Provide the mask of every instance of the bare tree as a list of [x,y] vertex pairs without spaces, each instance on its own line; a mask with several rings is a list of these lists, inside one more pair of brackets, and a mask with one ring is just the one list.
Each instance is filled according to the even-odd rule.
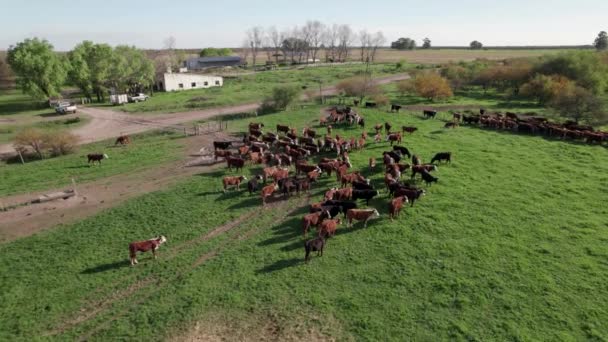
[[377,50],[381,47],[386,43],[386,39],[384,35],[381,31],[379,31],[372,37],[371,42],[371,61],[374,62],[375,60]]
[[312,57],[313,63],[316,62],[318,52],[322,44],[323,40],[323,34],[325,27],[320,21],[316,20],[314,21],[310,21],[306,24],[309,28],[310,34],[310,48],[312,52]]
[[239,57],[240,55],[241,61],[245,64],[247,64],[247,59],[249,56],[249,51],[250,53],[249,46],[249,41],[246,39],[245,39],[242,44],[242,46],[239,52]]
[[165,38],[163,42],[164,49],[169,50],[174,50],[176,46],[176,38],[172,36],[168,36],[170,37]]
[[277,27],[271,26],[267,31],[267,32],[266,36],[274,51],[273,55],[275,59],[275,63],[279,64],[278,63],[278,59],[280,55],[281,47],[284,37],[283,33],[279,33],[279,31],[275,28]]
[[354,36],[353,32],[349,25],[345,24],[338,27],[338,47],[337,56],[339,60],[343,62],[347,60],[349,52],[349,48],[351,47]]
[[325,47],[325,58],[326,62],[330,62],[336,61],[337,55],[338,28],[338,25],[334,24],[332,26],[328,26],[324,31],[322,35],[322,40]]
[[252,62],[254,70],[256,64],[257,56],[262,45],[263,33],[263,27],[257,26],[250,29],[247,33],[247,38],[250,51],[252,58]]

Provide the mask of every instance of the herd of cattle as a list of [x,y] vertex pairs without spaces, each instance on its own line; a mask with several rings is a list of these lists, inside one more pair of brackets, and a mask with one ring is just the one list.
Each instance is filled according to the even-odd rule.
[[[336,229],[341,224],[340,213],[350,227],[354,221],[361,221],[366,228],[368,221],[381,216],[376,208],[358,208],[358,201],[365,201],[366,205],[381,192],[359,171],[353,171],[348,152],[364,149],[368,137],[366,131],[358,137],[345,138],[339,135],[331,136],[332,125],[340,124],[365,126],[364,119],[349,109],[341,112],[333,108],[321,122],[328,133],[322,136],[306,126],[299,135],[296,129],[285,125],[276,125],[276,132],[263,132],[263,123],[250,123],[248,133],[243,137],[242,144],[225,141],[214,141],[215,158],[225,158],[228,169],[240,171],[246,164],[265,164],[261,173],[249,179],[244,176],[227,176],[223,178],[223,192],[231,188],[240,189],[241,184],[247,181],[247,189],[251,195],[259,192],[263,206],[273,197],[287,198],[294,194],[309,193],[313,185],[322,177],[334,177],[338,185],[326,191],[322,202],[311,204],[309,212],[302,219],[302,231],[305,238],[314,226],[318,236],[305,242],[305,261],[309,260],[310,252],[317,251],[321,256],[327,238],[335,235]],[[437,170],[436,162],[451,162],[451,152],[437,153],[428,164],[423,164],[419,156],[412,154],[406,147],[392,144],[400,141],[403,132],[415,133],[416,127],[402,127],[402,132],[393,133],[391,124],[387,122],[383,125],[376,125],[376,140],[384,128],[386,140],[391,143],[391,150],[383,152],[381,158],[384,169],[384,186],[390,199],[388,205],[389,218],[395,219],[405,202],[411,205],[426,192],[415,184],[417,174],[428,186],[439,180],[430,173]],[[370,175],[377,171],[376,158],[370,158],[368,167]],[[321,156],[322,152],[335,152],[335,159]],[[408,180],[402,181],[402,175],[408,171],[412,171]],[[317,164],[309,161],[314,154],[319,156]],[[411,157],[411,164],[406,163]]]

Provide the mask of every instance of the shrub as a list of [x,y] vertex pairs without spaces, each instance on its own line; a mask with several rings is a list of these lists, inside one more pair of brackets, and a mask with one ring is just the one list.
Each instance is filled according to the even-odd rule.
[[55,156],[64,155],[74,152],[78,141],[78,137],[70,132],[64,131],[59,131],[57,132],[52,132],[45,135],[46,144],[50,150],[51,155]]
[[375,84],[368,77],[356,76],[342,81],[336,85],[336,89],[340,92],[347,96],[362,98],[366,96],[372,96],[380,93],[380,88]]
[[24,151],[28,148],[32,148],[41,160],[43,157],[43,151],[46,146],[45,134],[42,130],[35,128],[26,128],[20,132],[16,135],[14,145],[16,150]]
[[520,94],[523,96],[536,99],[540,105],[548,103],[572,86],[572,81],[565,77],[560,75],[545,76],[538,73],[535,77],[520,87]]
[[382,94],[377,94],[373,96],[372,95],[372,100],[379,106],[385,106],[389,104],[389,99],[386,95]]
[[398,71],[403,69],[407,63],[406,61],[402,59],[403,60],[398,61],[395,66],[395,69]]
[[283,110],[287,108],[287,106],[297,98],[301,90],[294,86],[280,86],[273,89],[271,98],[274,103],[275,108],[279,110]]
[[447,80],[436,73],[433,72],[429,73],[419,74],[414,81],[414,86],[416,93],[420,96],[431,100],[448,98],[453,96],[452,90]]
[[413,83],[412,80],[402,80],[397,83],[397,89],[401,96],[415,92],[415,88]]

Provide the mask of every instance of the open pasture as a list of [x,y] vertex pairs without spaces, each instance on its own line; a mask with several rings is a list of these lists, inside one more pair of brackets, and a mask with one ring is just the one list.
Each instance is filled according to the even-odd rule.
[[[357,109],[365,118],[370,134],[377,123],[389,122],[396,128],[415,125],[419,130],[404,137],[403,144],[427,162],[438,151],[452,151],[452,165],[439,165],[439,182],[425,188],[428,194],[412,207],[405,207],[395,222],[387,218],[388,199],[382,185],[383,172],[380,159],[375,173],[367,170],[368,159],[390,149],[389,143],[369,143],[363,151],[349,153],[354,170],[360,170],[382,192],[369,203],[382,214],[365,228],[359,223],[350,229],[341,224],[335,237],[328,240],[324,254],[305,266],[301,222],[307,203],[319,201],[326,189],[336,185],[335,177],[322,176],[311,196],[274,201],[262,210],[259,195],[249,196],[245,190],[221,193],[221,177],[241,174],[224,170],[197,176],[170,189],[137,198],[92,218],[0,246],[0,275],[0,285],[4,289],[0,303],[0,339],[32,339],[40,335],[51,340],[80,339],[94,340],[153,339],[205,336],[233,339],[239,336],[264,336],[280,340],[309,338],[311,334],[349,340],[602,340],[608,338],[608,293],[604,281],[608,277],[606,211],[608,156],[604,147],[471,128],[443,129],[443,121],[422,119],[420,112],[389,113],[371,109]],[[256,117],[271,132],[279,124],[288,124],[299,131],[307,125],[324,134],[324,128],[317,126],[320,107]],[[168,238],[156,261],[143,254],[137,267],[128,267],[127,242],[149,238],[161,234]],[[335,127],[333,133],[348,137],[362,134],[359,128]],[[236,120],[229,126],[237,132],[245,131],[250,120]],[[249,178],[261,170],[251,166],[243,171]]]

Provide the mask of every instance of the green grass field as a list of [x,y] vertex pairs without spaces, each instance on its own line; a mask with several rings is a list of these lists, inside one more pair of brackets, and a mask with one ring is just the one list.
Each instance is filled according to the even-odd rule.
[[[241,76],[237,78],[226,78],[223,87],[182,91],[177,92],[155,93],[148,101],[131,104],[126,104],[120,108],[126,112],[138,113],[142,112],[159,113],[187,111],[206,108],[240,104],[259,101],[270,94],[273,88],[277,86],[295,85],[300,87],[304,86],[309,89],[318,90],[320,80],[325,88],[339,81],[365,71],[365,65],[341,65],[335,66],[261,72],[251,75]],[[393,64],[377,64],[369,67],[375,77],[381,76],[396,72]]]
[[[427,195],[393,222],[387,219],[387,198],[384,192],[369,203],[383,215],[367,227],[340,228],[336,237],[329,240],[324,256],[304,265],[300,222],[305,198],[295,198],[272,209],[260,209],[260,197],[219,190],[224,170],[196,176],[170,189],[145,195],[78,223],[61,227],[0,246],[0,318],[0,340],[156,340],[183,334],[199,323],[206,329],[208,322],[226,326],[229,340],[241,335],[255,339],[255,332],[271,324],[273,339],[305,338],[310,330],[341,340],[608,340],[608,298],[607,210],[604,205],[608,191],[608,158],[606,148],[465,127],[447,131],[440,120],[422,120],[418,114],[404,113],[397,114],[361,109],[370,129],[374,124],[389,121],[396,127],[406,124],[418,126],[419,131],[405,138],[404,144],[427,161],[438,151],[452,151],[453,163],[439,166],[439,182],[427,188]],[[156,262],[143,255],[137,268],[127,267],[127,243],[163,233],[169,238]],[[258,117],[270,131],[278,123],[287,123],[300,129],[318,119],[319,107]],[[364,151],[351,153],[352,164],[380,188],[383,173],[367,171],[367,159],[391,148],[385,143],[368,145]],[[336,184],[334,178],[322,178],[310,201],[318,201],[327,188]],[[237,223],[223,234],[204,236],[215,227],[239,218]],[[361,134],[360,128],[334,130],[347,137]],[[241,131],[249,120],[236,120],[230,127]]]
[[[78,182],[90,181],[122,173],[152,166],[160,163],[177,159],[181,147],[178,134],[170,133],[160,133],[152,132],[134,137],[134,143],[128,146],[128,148],[114,147],[114,141],[105,141],[79,146],[77,152],[64,156],[28,162],[23,165],[16,162],[10,164],[0,163],[0,196],[64,186],[70,185],[72,177]],[[111,159],[103,161],[101,166],[95,165],[88,166],[86,157],[87,153],[107,153]]]

